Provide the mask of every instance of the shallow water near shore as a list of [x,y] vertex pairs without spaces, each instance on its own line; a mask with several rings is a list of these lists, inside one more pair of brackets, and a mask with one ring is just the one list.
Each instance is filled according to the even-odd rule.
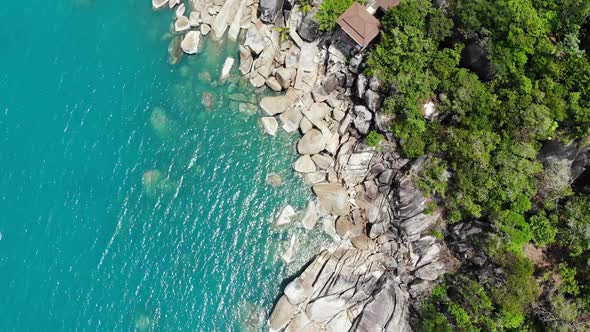
[[[298,136],[279,131],[277,137],[264,136],[257,123],[259,116],[240,112],[232,98],[253,98],[253,91],[233,78],[227,84],[215,84],[226,56],[238,57],[236,46],[208,44],[203,53],[172,66],[168,62],[169,27],[173,13],[166,11],[153,13],[148,0],[111,1],[66,0],[48,4],[44,1],[32,0],[26,3],[6,2],[0,12],[0,30],[4,43],[0,57],[0,191],[0,309],[0,331],[46,330],[155,331],[225,331],[254,329],[266,316],[280,290],[281,281],[292,272],[279,260],[291,232],[272,230],[271,222],[286,203],[302,210],[311,192],[290,169],[296,157],[294,143]],[[282,176],[282,185],[274,188],[266,183],[266,177],[273,172]],[[208,92],[214,101],[211,107],[202,106],[201,99]]]

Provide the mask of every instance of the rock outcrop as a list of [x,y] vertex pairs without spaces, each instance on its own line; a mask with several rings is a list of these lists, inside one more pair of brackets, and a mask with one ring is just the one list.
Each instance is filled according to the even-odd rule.
[[281,11],[283,7],[284,0],[260,0],[258,9],[260,14],[260,18],[263,22],[268,23],[274,23],[278,15]]
[[199,53],[200,50],[199,45],[200,47],[200,42],[201,34],[197,31],[189,31],[184,37],[180,45],[183,51],[187,54],[194,54]]

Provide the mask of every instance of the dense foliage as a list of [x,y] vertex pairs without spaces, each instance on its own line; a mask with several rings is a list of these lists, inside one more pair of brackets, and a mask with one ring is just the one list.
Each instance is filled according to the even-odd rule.
[[[451,0],[446,11],[434,8],[428,0],[402,0],[400,6],[389,11],[383,20],[381,39],[369,56],[369,73],[377,76],[394,91],[385,101],[383,109],[396,117],[392,129],[405,156],[411,158],[426,156],[427,163],[417,178],[418,187],[438,200],[449,223],[477,219],[489,222],[494,230],[481,245],[500,272],[492,278],[479,278],[476,271],[469,278],[450,277],[424,306],[421,330],[430,331],[460,330],[467,331],[522,330],[541,329],[570,330],[584,327],[583,313],[590,309],[590,199],[587,192],[572,189],[568,163],[543,164],[536,158],[543,144],[550,140],[587,142],[590,131],[590,18],[590,0]],[[547,257],[535,267],[523,246],[536,245]],[[422,107],[428,101],[435,101],[439,116],[431,120],[425,118]]]
[[353,3],[358,1],[350,0],[323,0],[317,12],[314,17],[314,19],[319,25],[320,30],[325,31],[329,31],[333,30],[336,26],[337,20]]

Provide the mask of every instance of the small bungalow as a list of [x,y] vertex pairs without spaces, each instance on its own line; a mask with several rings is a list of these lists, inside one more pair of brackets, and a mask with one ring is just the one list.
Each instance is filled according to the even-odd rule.
[[392,8],[396,7],[400,4],[400,0],[372,0],[367,3],[367,11],[378,18],[382,18],[390,8]]
[[384,16],[388,9],[398,6],[401,0],[371,0],[366,7],[356,2],[351,5],[337,20],[337,24],[340,26],[343,40],[347,41],[350,46],[357,51],[362,51],[377,37],[380,31],[380,22],[375,16],[380,18]]

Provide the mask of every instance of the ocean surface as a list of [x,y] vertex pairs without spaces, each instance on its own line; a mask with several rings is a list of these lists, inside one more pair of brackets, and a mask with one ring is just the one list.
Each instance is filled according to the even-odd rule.
[[[271,226],[280,209],[288,203],[301,210],[311,194],[301,179],[294,175],[290,167],[296,156],[294,144],[298,134],[289,135],[280,131],[276,138],[263,134],[257,122],[261,114],[242,113],[234,99],[256,102],[257,95],[246,85],[239,85],[236,67],[226,84],[217,83],[225,56],[238,56],[236,45],[207,43],[201,55],[183,58],[176,66],[169,63],[171,11],[152,12],[150,0],[68,0],[52,1],[30,0],[26,2],[6,1],[0,10],[0,168],[0,331],[244,331],[260,329],[281,289],[281,283],[309,257],[322,238],[321,231],[305,233],[296,225],[281,230]],[[301,251],[295,263],[287,267],[280,258],[294,233],[307,252]],[[268,174],[280,174],[282,185],[274,187],[267,184]],[[212,107],[202,106],[202,98],[213,100]]]

